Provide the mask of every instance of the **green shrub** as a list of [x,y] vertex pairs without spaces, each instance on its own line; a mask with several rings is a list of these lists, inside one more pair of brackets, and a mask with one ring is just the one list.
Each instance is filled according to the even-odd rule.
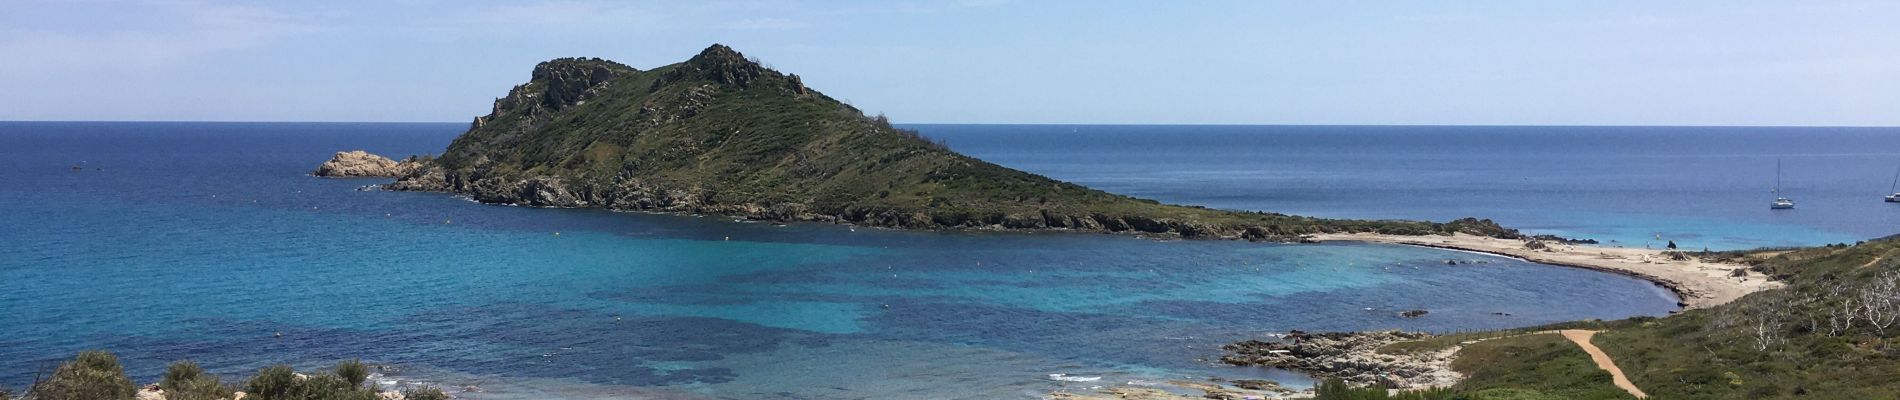
[[378,396],[374,393],[351,385],[343,377],[325,374],[309,376],[293,385],[285,397],[264,399],[267,400],[377,400]]
[[223,385],[217,376],[204,373],[203,369],[193,362],[189,361],[179,361],[170,365],[159,384],[165,395],[167,400],[213,400],[231,397],[234,391]]
[[35,400],[126,400],[133,399],[136,393],[136,387],[131,380],[127,378],[115,355],[103,351],[91,350],[80,353],[72,360],[58,366],[50,378],[35,384],[29,392]]
[[1315,390],[1315,396],[1312,400],[1449,400],[1465,398],[1449,389],[1440,388],[1400,391],[1392,394],[1383,388],[1373,387],[1355,388],[1338,379],[1329,379],[1322,382]]
[[190,361],[178,361],[169,365],[159,384],[160,388],[169,393],[186,386],[191,382],[199,379],[204,376],[204,370],[194,362]]
[[449,400],[452,398],[437,387],[430,386],[428,387],[410,388],[402,392],[406,400]]
[[360,386],[360,382],[367,379],[367,367],[356,360],[339,364],[334,374],[326,373],[299,378],[290,367],[280,365],[266,368],[250,379],[247,399],[266,400],[380,400],[376,391]]
[[261,400],[289,399],[288,395],[298,383],[294,371],[286,365],[278,365],[263,368],[247,382],[247,395],[255,396]]
[[342,378],[353,387],[361,387],[368,377],[370,372],[368,365],[358,359],[339,363],[334,370],[337,375]]

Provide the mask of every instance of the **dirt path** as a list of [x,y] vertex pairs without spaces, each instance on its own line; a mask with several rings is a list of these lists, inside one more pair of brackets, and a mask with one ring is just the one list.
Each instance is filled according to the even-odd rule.
[[1597,331],[1583,330],[1563,330],[1559,332],[1567,339],[1573,342],[1587,352],[1598,367],[1610,373],[1612,377],[1614,385],[1626,391],[1637,398],[1642,399],[1648,397],[1645,393],[1634,385],[1614,363],[1610,357],[1590,342]]
[[1882,261],[1894,252],[1894,250],[1889,250],[1883,253],[1879,256],[1860,266],[1860,268],[1866,268],[1871,267]]

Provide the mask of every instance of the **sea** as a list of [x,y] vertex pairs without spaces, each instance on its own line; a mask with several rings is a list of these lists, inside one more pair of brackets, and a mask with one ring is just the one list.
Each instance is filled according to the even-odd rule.
[[[193,360],[233,382],[273,363],[314,371],[351,358],[382,365],[375,380],[386,387],[427,384],[468,399],[1028,399],[1113,385],[1168,387],[1165,381],[1254,378],[1304,385],[1312,381],[1289,371],[1220,365],[1220,344],[1296,331],[1395,329],[1450,332],[1525,326],[1570,320],[1662,316],[1676,310],[1676,297],[1653,284],[1622,276],[1458,251],[1360,243],[1290,244],[1154,239],[1108,234],[902,231],[817,223],[752,223],[717,217],[483,205],[447,194],[363,190],[388,179],[324,179],[307,174],[335,151],[360,149],[391,156],[439,153],[466,123],[0,122],[0,363],[0,388],[20,389],[81,349],[112,350],[138,382],[153,382],[171,360]],[[1607,245],[1730,249],[1850,242],[1895,233],[1900,205],[1880,202],[1900,165],[1900,128],[910,125],[952,148],[1000,164],[1106,190],[1181,204],[1331,217],[1442,220],[1475,215],[1531,232],[1601,240]],[[1781,192],[1800,203],[1795,210],[1768,210],[1779,162]],[[1413,308],[1430,312],[1414,319],[1397,315]]]

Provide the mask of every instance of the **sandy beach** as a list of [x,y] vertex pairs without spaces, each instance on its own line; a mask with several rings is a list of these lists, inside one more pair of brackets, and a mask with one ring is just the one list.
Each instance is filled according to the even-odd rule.
[[[1764,275],[1747,269],[1745,265],[1706,262],[1692,257],[1686,260],[1671,260],[1664,250],[1593,245],[1574,245],[1546,241],[1544,250],[1528,248],[1525,240],[1495,238],[1463,234],[1451,236],[1409,236],[1370,234],[1324,234],[1312,236],[1317,241],[1350,241],[1410,245],[1480,252],[1518,258],[1540,263],[1584,268],[1628,275],[1654,282],[1678,294],[1687,309],[1705,308],[1726,303],[1753,292],[1782,287],[1781,283],[1770,280]],[[1733,276],[1739,269],[1744,275]]]

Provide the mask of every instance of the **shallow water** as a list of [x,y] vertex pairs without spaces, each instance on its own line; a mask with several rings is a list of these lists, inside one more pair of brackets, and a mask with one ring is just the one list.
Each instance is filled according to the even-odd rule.
[[[140,381],[151,381],[171,359],[193,359],[233,378],[274,362],[314,367],[353,357],[404,367],[385,379],[441,382],[474,398],[1030,398],[1046,392],[1128,381],[1257,376],[1299,382],[1291,373],[1212,365],[1222,343],[1288,330],[1407,329],[1450,331],[1668,313],[1676,299],[1652,284],[1624,277],[1461,252],[1364,244],[1285,245],[1219,241],[1157,241],[1119,235],[907,232],[815,224],[774,225],[695,217],[479,205],[447,195],[355,190],[383,180],[330,180],[303,175],[335,150],[361,148],[390,155],[437,152],[462,126],[453,124],[0,123],[0,201],[8,205],[0,235],[0,385],[21,386],[42,366],[86,348],[112,349]],[[1052,373],[1106,377],[1094,383],[1053,382]],[[1432,312],[1409,320],[1394,314],[1418,307]],[[1484,261],[1451,267],[1445,259]]]

